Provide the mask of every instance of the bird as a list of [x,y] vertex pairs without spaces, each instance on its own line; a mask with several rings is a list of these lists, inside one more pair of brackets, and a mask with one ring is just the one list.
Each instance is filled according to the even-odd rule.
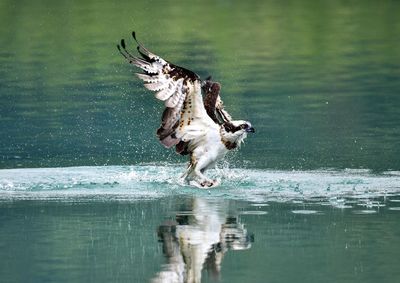
[[217,162],[224,158],[227,153],[239,147],[250,132],[255,134],[255,130],[250,122],[242,120],[233,120],[230,114],[225,109],[220,96],[221,84],[213,81],[210,76],[203,80],[195,72],[172,63],[151,52],[137,40],[136,33],[132,31],[132,36],[137,45],[137,54],[133,54],[127,47],[123,38],[117,46],[118,50],[128,62],[141,70],[136,76],[144,82],[144,87],[155,92],[156,99],[164,102],[165,107],[161,119],[161,124],[156,133],[161,144],[167,148],[175,147],[176,153],[190,156],[189,166],[181,177],[189,184],[201,188],[209,188],[219,186],[219,181],[205,176],[205,170],[214,168]]

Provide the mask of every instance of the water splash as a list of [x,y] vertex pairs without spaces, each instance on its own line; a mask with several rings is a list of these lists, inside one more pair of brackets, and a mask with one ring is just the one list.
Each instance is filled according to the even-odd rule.
[[384,205],[378,198],[396,195],[400,195],[400,175],[397,171],[385,172],[381,174],[374,174],[366,170],[346,170],[284,171],[245,169],[218,169],[210,171],[210,175],[221,179],[221,186],[208,190],[197,189],[184,184],[180,177],[185,168],[184,164],[164,165],[145,164],[147,165],[127,166],[81,167],[20,169],[8,169],[0,170],[0,199],[49,199],[78,201],[92,199],[123,200],[132,201],[144,199],[152,199],[177,195],[188,195],[245,200],[256,203],[266,203],[272,201],[309,201],[322,202],[338,208],[347,208],[359,205],[367,209],[378,208]]

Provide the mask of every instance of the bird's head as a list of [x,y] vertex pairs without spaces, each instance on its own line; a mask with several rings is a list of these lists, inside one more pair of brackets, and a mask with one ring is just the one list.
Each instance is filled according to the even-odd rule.
[[226,141],[240,145],[247,136],[248,133],[255,133],[255,129],[252,126],[250,122],[241,120],[237,120],[235,121],[231,121],[222,125],[223,131],[223,137]]

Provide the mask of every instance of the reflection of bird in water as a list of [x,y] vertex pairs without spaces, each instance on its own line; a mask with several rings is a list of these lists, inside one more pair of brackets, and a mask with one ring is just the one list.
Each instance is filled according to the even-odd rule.
[[160,225],[158,229],[159,238],[163,245],[163,252],[166,257],[167,261],[162,271],[158,272],[152,282],[200,282],[203,268],[216,280],[220,275],[221,265],[224,255],[229,250],[240,250],[249,249],[253,240],[253,236],[249,236],[243,224],[239,222],[236,216],[227,216],[227,203],[222,203],[223,207],[204,199],[194,199],[191,205],[191,209],[177,213],[175,221],[167,221]]

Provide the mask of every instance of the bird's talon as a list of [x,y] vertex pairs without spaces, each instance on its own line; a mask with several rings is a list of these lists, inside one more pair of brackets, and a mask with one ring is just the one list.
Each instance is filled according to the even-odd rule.
[[201,185],[199,186],[204,187],[211,187],[215,184],[214,183],[213,181],[205,181],[199,184]]

